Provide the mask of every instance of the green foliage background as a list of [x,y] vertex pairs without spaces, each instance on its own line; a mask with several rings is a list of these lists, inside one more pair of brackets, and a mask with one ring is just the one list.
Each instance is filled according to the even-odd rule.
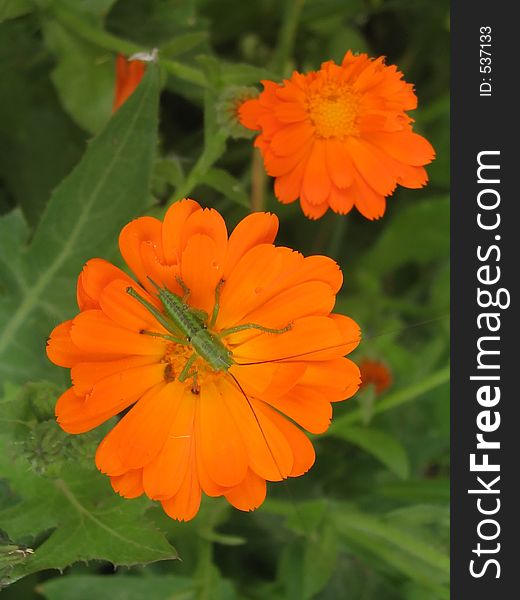
[[[227,0],[0,0],[0,579],[5,599],[97,600],[246,600],[444,600],[449,598],[449,393],[449,195],[449,29],[447,0],[258,0],[249,3]],[[318,461],[309,474],[286,484],[269,485],[267,502],[255,513],[240,513],[217,499],[205,501],[197,518],[186,525],[171,521],[152,501],[119,499],[93,465],[93,450],[110,425],[81,436],[66,436],[53,421],[53,403],[67,384],[64,371],[48,363],[43,350],[52,327],[75,313],[75,280],[85,260],[98,255],[119,263],[116,234],[127,221],[143,214],[162,215],[169,202],[188,195],[223,212],[230,230],[258,202],[282,220],[278,241],[306,254],[324,253],[338,260],[346,278],[336,308],[360,322],[365,338],[355,356],[381,359],[391,370],[394,384],[380,397],[369,386],[348,403],[337,405],[331,430],[314,439]],[[274,200],[271,181],[264,177],[245,131],[223,119],[225,103],[244,86],[319,67],[322,60],[340,60],[347,49],[386,55],[415,84],[421,107],[415,112],[416,128],[433,142],[438,157],[429,168],[431,183],[422,190],[397,190],[381,222],[369,222],[353,212],[345,217],[329,214],[317,222],[306,221],[296,204],[284,206]],[[111,118],[116,52],[129,53],[159,47],[160,64],[150,68],[134,96]]]

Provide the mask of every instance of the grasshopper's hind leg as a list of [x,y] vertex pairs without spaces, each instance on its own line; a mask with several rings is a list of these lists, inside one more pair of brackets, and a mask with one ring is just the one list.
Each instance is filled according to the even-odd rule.
[[219,338],[225,337],[234,333],[247,330],[252,329],[258,330],[265,333],[276,334],[281,334],[286,332],[292,329],[292,322],[282,328],[270,328],[254,323],[248,323],[229,328],[223,330],[218,333]]

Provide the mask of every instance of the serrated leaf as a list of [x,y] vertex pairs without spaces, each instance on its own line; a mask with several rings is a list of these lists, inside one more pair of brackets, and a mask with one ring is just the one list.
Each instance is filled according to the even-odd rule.
[[334,430],[333,436],[339,437],[356,445],[374,456],[394,473],[404,479],[409,476],[410,468],[409,460],[405,450],[400,442],[394,437],[386,432],[369,427],[358,427],[346,426]]
[[54,479],[35,475],[24,460],[5,455],[4,448],[2,462],[8,460],[10,464],[1,464],[3,474],[22,498],[20,502],[0,512],[0,520],[11,539],[18,543],[22,540],[33,540],[44,532],[51,531],[50,536],[31,554],[10,569],[3,583],[11,583],[26,575],[47,569],[62,569],[75,562],[96,559],[109,561],[115,565],[133,565],[177,558],[177,553],[166,539],[144,515],[148,503],[141,500],[127,501],[117,496],[111,488],[107,478],[92,468],[87,469],[77,465],[69,465],[61,469],[60,476]]
[[[7,276],[0,284],[0,371],[3,380],[21,381],[57,376],[57,371],[51,368],[45,357],[45,340],[54,326],[72,314],[75,301],[75,281],[85,261],[94,256],[104,256],[115,247],[120,229],[144,207],[147,199],[156,141],[158,86],[157,67],[150,67],[137,90],[110,121],[101,134],[93,140],[80,163],[54,192],[32,240],[28,246],[18,244],[7,249],[7,253],[2,256],[4,270],[8,271]],[[0,218],[0,240],[7,234],[14,220],[18,231],[23,227],[17,214]],[[16,279],[16,289],[11,285]]]
[[99,600],[147,600],[195,600],[195,586],[192,580],[187,577],[168,575],[153,575],[149,574],[145,577],[126,575],[105,576],[87,575],[71,575],[50,580],[39,586],[38,590],[48,600],[91,600],[95,598]]

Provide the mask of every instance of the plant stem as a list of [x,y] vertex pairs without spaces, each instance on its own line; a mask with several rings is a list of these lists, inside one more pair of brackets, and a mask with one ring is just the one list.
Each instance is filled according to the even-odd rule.
[[[419,382],[390,394],[385,398],[375,405],[373,414],[380,414],[396,407],[412,401],[429,391],[449,381],[450,375],[450,368],[449,365],[432,374],[428,377]],[[332,435],[344,427],[363,420],[363,415],[360,407],[346,414],[335,420],[326,434]]]
[[203,178],[214,163],[218,160],[225,150],[226,145],[227,135],[224,131],[220,130],[214,136],[212,140],[206,147],[188,174],[178,187],[176,188],[172,199],[175,201],[187,197]]
[[297,30],[299,22],[300,15],[304,4],[304,0],[287,0],[284,17],[282,24],[279,31],[277,46],[271,62],[271,67],[275,70],[283,75],[287,61],[293,50]]
[[265,198],[266,184],[267,180],[262,157],[260,150],[254,147],[253,151],[251,167],[251,196],[250,200],[251,212],[263,211],[265,207]]
[[[143,51],[143,47],[137,44],[130,42],[96,27],[92,26],[88,21],[80,18],[58,4],[53,7],[53,14],[59,23],[85,40],[99,47],[109,51],[123,54],[127,56]],[[165,68],[169,73],[191,83],[204,87],[208,84],[203,73],[197,69],[169,59],[163,59],[159,57],[159,64]]]

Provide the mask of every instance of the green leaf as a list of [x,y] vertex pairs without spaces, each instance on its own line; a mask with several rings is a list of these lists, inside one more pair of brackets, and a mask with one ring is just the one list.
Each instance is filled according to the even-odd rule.
[[395,474],[404,479],[408,478],[410,471],[410,463],[405,450],[400,442],[388,433],[369,427],[358,427],[346,426],[334,430],[334,435],[354,444],[370,453],[391,470]]
[[71,119],[60,104],[49,76],[49,57],[41,39],[35,36],[31,19],[18,19],[2,25],[0,39],[0,105],[2,109],[0,113],[0,178],[9,196],[21,207],[31,227],[37,224],[48,200],[50,193],[79,160],[84,150],[84,133]]
[[278,81],[279,77],[276,74],[269,70],[244,63],[225,63],[221,62],[221,81],[223,85],[236,85],[245,86],[255,84],[260,85],[261,80],[265,79]]
[[204,31],[187,33],[176,37],[161,47],[160,50],[161,55],[170,58],[177,56],[189,51],[207,41],[209,38],[208,32]]
[[110,10],[117,0],[59,0],[60,4],[76,11],[88,17],[95,17],[100,18],[105,16]]
[[431,586],[441,586],[449,581],[449,559],[448,555],[420,539],[406,533],[400,529],[386,523],[382,518],[351,509],[347,506],[341,505],[336,508],[331,515],[332,520],[339,534],[349,542],[381,560],[413,580]]
[[378,491],[383,497],[404,502],[436,502],[445,504],[449,504],[450,498],[450,484],[448,479],[442,478],[437,479],[421,480],[414,480],[399,482],[387,483],[379,486]]
[[309,600],[325,587],[335,568],[337,556],[337,538],[336,533],[332,527],[327,525],[317,533],[291,543],[287,545],[281,560],[279,578],[285,587],[287,600]]
[[[217,120],[217,113],[216,108],[217,96],[214,89],[207,87],[204,92],[204,148],[198,159],[182,182],[176,188],[172,200],[176,201],[188,196],[194,188],[202,182],[213,165],[222,155],[225,151],[228,137],[228,132],[221,128]],[[218,68],[214,68],[215,62],[213,58],[209,56],[200,56],[199,61],[209,78],[210,73],[214,85],[218,85],[219,77],[219,73]]]
[[0,590],[2,586],[2,580],[7,577],[15,565],[23,562],[29,555],[33,553],[33,550],[24,545],[18,545],[13,543],[4,531],[0,529]]
[[195,587],[193,581],[187,577],[168,575],[148,575],[144,577],[118,574],[114,576],[78,575],[71,575],[50,580],[39,586],[38,590],[48,600],[91,600],[95,598],[99,600],[147,600],[195,600]]
[[0,0],[0,23],[6,20],[15,18],[27,13],[31,11],[33,7],[32,1],[28,0]]
[[240,181],[233,177],[225,170],[217,168],[212,168],[203,176],[201,183],[208,185],[239,205],[249,209],[249,201],[246,193]]
[[[57,377],[57,370],[51,368],[45,357],[45,341],[53,326],[74,314],[75,282],[84,262],[93,256],[104,256],[115,247],[119,231],[132,218],[136,216],[146,203],[156,143],[158,75],[156,67],[150,67],[137,90],[111,120],[105,129],[91,144],[79,165],[55,190],[32,240],[28,246],[18,244],[8,247],[0,262],[4,277],[0,284],[0,372],[3,380],[22,381],[40,378]],[[7,235],[14,220],[17,230],[17,242],[23,227],[17,213],[0,218],[0,239]]]
[[148,502],[141,500],[126,501],[113,492],[107,478],[98,472],[73,464],[62,468],[59,477],[51,478],[34,475],[23,459],[15,460],[12,451],[6,456],[7,449],[3,449],[1,467],[4,475],[22,499],[15,505],[0,511],[0,522],[4,523],[9,537],[16,542],[32,540],[49,530],[53,532],[34,551],[16,564],[7,572],[4,584],[13,582],[29,574],[48,569],[63,569],[74,562],[95,559],[105,560],[117,565],[133,565],[178,558],[175,550],[144,514]]
[[374,275],[386,273],[406,263],[416,263],[422,265],[439,258],[445,259],[449,245],[450,228],[449,223],[450,214],[448,197],[427,200],[410,205],[397,214],[393,220],[389,223],[373,248],[365,255],[361,267]]
[[[412,402],[439,386],[448,383],[450,376],[450,368],[449,364],[425,377],[420,381],[404,387],[386,395],[378,402],[374,408],[374,415],[377,415],[407,403]],[[334,420],[327,433],[329,435],[334,435],[345,427],[349,426],[353,423],[363,420],[363,411],[359,408],[347,412]]]
[[98,132],[110,117],[111,113],[115,87],[115,73],[112,55],[107,51],[85,41],[72,34],[56,21],[51,20],[44,23],[45,42],[57,59],[57,65],[52,74],[52,79],[65,109],[80,126],[92,133]]

